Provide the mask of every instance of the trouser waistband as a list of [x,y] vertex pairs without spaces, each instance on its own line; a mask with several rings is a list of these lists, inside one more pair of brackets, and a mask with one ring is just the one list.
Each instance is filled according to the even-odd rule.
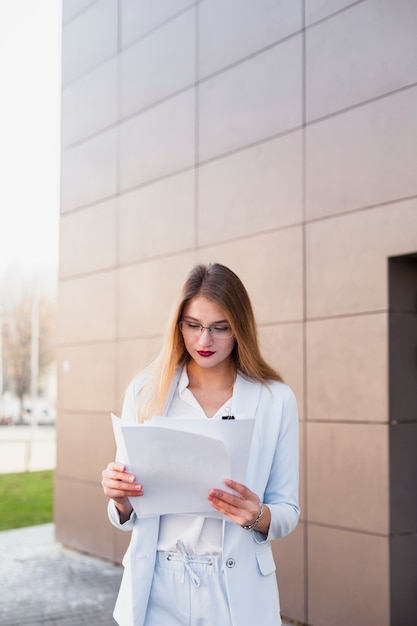
[[176,544],[177,551],[157,551],[157,561],[158,565],[165,568],[171,567],[182,570],[181,582],[185,581],[185,573],[186,571],[195,587],[199,587],[201,583],[201,575],[210,573],[211,568],[213,572],[220,572],[222,569],[221,557],[216,555],[196,555],[188,553],[182,540],[178,540]]

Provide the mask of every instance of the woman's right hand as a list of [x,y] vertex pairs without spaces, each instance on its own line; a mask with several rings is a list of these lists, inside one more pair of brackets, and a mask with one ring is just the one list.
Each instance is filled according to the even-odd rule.
[[120,514],[120,518],[129,518],[133,508],[128,498],[134,496],[139,496],[143,495],[143,490],[142,485],[135,482],[136,480],[135,476],[127,472],[125,466],[118,462],[111,462],[102,473],[102,485],[104,493],[108,498],[113,500]]

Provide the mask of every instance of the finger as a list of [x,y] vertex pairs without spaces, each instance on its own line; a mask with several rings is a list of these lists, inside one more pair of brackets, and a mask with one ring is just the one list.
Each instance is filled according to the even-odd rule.
[[219,512],[228,517],[234,521],[236,517],[240,517],[236,514],[236,509],[233,508],[228,505],[223,501],[213,501],[215,500],[211,501],[212,506]]
[[135,483],[135,476],[127,474],[123,472],[110,470],[103,470],[102,486],[106,496],[113,497],[126,497],[138,495],[143,495],[143,487],[141,483]]
[[118,476],[123,481],[122,475],[126,477],[125,479],[130,482],[134,482],[135,477],[127,471],[127,469],[125,465],[118,462],[110,462],[103,474],[106,472],[108,476]]
[[219,502],[223,502],[229,505],[239,509],[240,508],[245,507],[245,502],[240,496],[236,495],[220,490],[212,490],[208,495],[209,500],[215,500]]
[[131,497],[139,496],[143,496],[144,492],[139,484],[135,489],[128,490],[124,489],[114,488],[110,486],[103,486],[103,490],[106,496],[110,498],[119,499],[123,498],[124,499]]
[[217,498],[224,501],[241,510],[249,510],[251,511],[259,507],[259,497],[253,492],[242,484],[227,480],[225,483],[231,483],[239,488],[240,493],[232,493],[216,489],[211,490],[210,494],[213,498]]
[[107,468],[111,470],[120,471],[122,472],[126,470],[126,469],[125,465],[119,462],[115,461],[108,464]]
[[233,521],[240,525],[245,524],[254,519],[258,513],[259,509],[259,499],[257,495],[239,483],[234,483],[243,487],[242,492],[250,496],[250,499],[245,499],[239,495],[235,495],[218,489],[214,489],[209,493],[208,498],[214,508],[228,517]]
[[124,483],[120,481],[108,481],[103,481],[103,487],[109,490],[116,491],[126,495],[136,495],[141,492],[143,492],[143,486],[140,484],[131,485]]
[[241,525],[245,523],[249,513],[243,514],[237,509],[223,500],[219,499],[209,499],[213,507],[214,508],[235,523]]
[[213,507],[218,511],[228,517],[233,521],[239,524],[244,523],[246,519],[252,516],[250,509],[246,508],[245,504],[240,497],[231,495],[223,492],[210,493],[208,498]]
[[114,489],[118,489],[124,491],[131,491],[133,492],[142,489],[142,483],[136,483],[133,476],[127,480],[122,479],[117,476],[116,477],[112,476],[107,477],[103,478],[103,483],[110,488]]
[[136,479],[134,475],[129,473],[125,469],[121,470],[117,468],[121,465],[115,465],[111,463],[103,472],[102,475],[107,478],[130,484],[134,483]]
[[255,495],[249,488],[242,484],[231,479],[225,479],[224,481],[225,485],[237,492],[244,499],[249,499],[254,497]]

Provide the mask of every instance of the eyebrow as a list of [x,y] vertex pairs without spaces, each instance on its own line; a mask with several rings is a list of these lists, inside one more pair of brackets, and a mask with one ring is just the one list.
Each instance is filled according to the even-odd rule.
[[[219,324],[225,324],[230,325],[228,321],[226,319],[222,319],[222,320],[215,321],[210,324],[210,326],[216,325]],[[200,320],[189,315],[185,315],[184,318],[185,319],[192,321],[194,321],[202,325]]]

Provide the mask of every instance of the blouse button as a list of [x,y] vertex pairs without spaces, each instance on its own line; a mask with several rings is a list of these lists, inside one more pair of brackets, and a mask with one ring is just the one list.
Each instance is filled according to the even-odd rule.
[[235,565],[235,560],[232,558],[228,558],[226,562],[226,566],[229,568],[233,568]]

